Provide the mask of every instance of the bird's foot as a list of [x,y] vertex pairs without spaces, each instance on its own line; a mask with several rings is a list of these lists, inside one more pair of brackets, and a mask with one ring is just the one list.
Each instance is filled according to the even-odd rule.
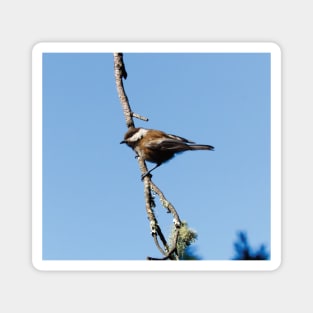
[[143,174],[142,173],[141,178],[142,182],[147,175],[150,179],[152,178],[152,174],[149,173],[151,172],[147,172]]

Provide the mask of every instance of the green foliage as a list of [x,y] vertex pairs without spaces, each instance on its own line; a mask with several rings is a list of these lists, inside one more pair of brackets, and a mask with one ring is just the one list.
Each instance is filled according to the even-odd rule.
[[[188,226],[187,222],[183,221],[181,226],[179,230],[179,234],[177,244],[177,253],[179,257],[179,259],[186,260],[193,260],[198,259],[194,254],[190,246],[196,241],[198,235],[197,235],[196,231],[188,227]],[[173,227],[171,232],[169,242],[170,240],[171,245],[173,244],[175,231],[175,227]]]
[[234,244],[234,249],[235,247],[236,254],[233,260],[268,260],[270,256],[265,247],[265,245],[261,245],[258,250],[253,250],[250,245],[248,241],[248,238],[246,233],[242,231],[241,231],[236,235],[238,235],[238,239],[237,240]]

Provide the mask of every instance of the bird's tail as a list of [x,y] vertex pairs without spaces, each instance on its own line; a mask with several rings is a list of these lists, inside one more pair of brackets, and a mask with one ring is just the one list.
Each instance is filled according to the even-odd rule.
[[201,145],[195,144],[193,145],[189,145],[190,150],[214,150],[214,147],[210,145]]

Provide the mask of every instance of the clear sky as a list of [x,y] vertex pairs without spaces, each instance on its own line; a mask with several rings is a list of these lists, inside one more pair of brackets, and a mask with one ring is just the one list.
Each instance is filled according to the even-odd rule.
[[[133,111],[149,118],[149,122],[135,120],[136,126],[158,129],[181,136],[201,144],[214,145],[215,151],[191,151],[179,155],[153,172],[153,179],[176,208],[180,216],[199,235],[195,246],[197,255],[208,260],[227,260],[234,256],[233,244],[238,231],[246,231],[252,247],[258,248],[262,243],[270,250],[270,54],[264,53],[125,53],[124,60],[128,74],[124,85]],[[145,210],[143,187],[137,162],[131,149],[119,144],[127,129],[115,85],[112,53],[46,53],[43,57],[43,258],[53,260],[142,260],[148,256],[161,257],[154,244]],[[172,218],[156,199],[156,215],[166,236],[172,226]]]

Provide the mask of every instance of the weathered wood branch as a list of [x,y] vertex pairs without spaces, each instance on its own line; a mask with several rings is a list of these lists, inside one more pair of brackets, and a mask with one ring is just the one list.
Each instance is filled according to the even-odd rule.
[[[178,260],[177,249],[177,244],[181,222],[177,213],[173,205],[167,200],[162,192],[151,180],[151,175],[146,175],[143,180],[146,212],[150,223],[150,229],[156,245],[159,250],[164,256],[163,258],[159,259],[157,258],[147,257],[148,260],[165,260],[169,259],[174,260]],[[148,118],[142,116],[136,113],[132,112],[127,95],[124,89],[123,80],[127,78],[127,74],[123,58],[123,53],[114,53],[114,71],[117,90],[125,118],[127,128],[135,127],[133,117],[137,118],[141,120],[148,121]],[[155,206],[154,199],[152,195],[152,191],[158,195],[163,206],[173,215],[175,228],[175,235],[171,247],[168,244],[162,232],[154,213],[153,209]],[[148,171],[145,161],[141,158],[137,157],[138,162],[141,173],[143,174]],[[163,249],[158,240],[159,237],[162,243]]]

